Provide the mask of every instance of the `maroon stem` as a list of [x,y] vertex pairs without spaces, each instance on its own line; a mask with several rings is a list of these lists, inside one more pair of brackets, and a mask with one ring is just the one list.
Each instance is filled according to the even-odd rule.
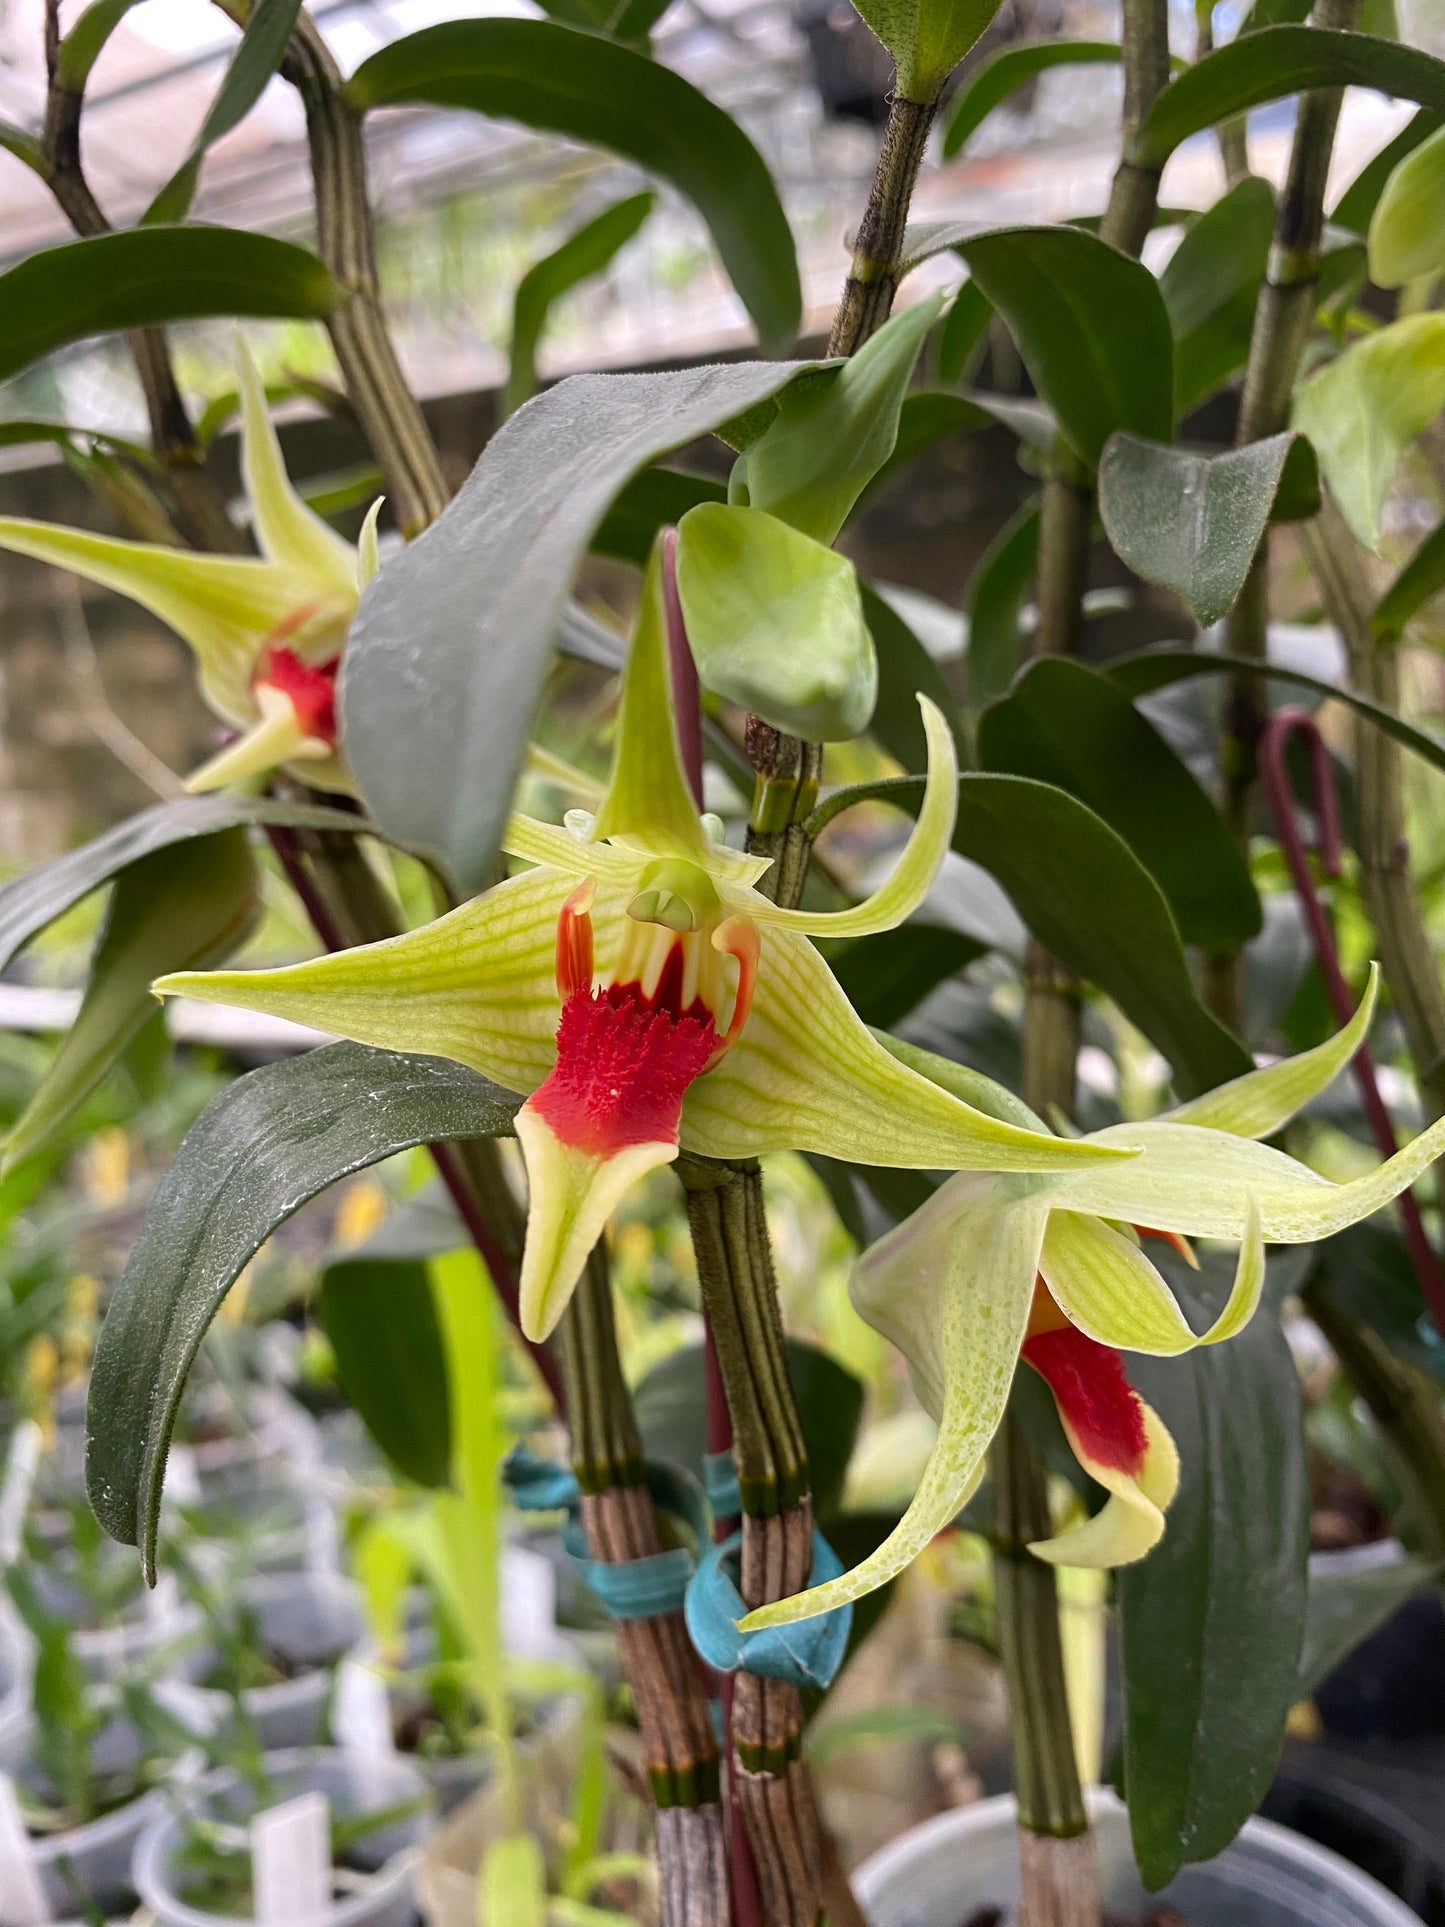
[[[1340,875],[1342,842],[1330,753],[1312,717],[1298,708],[1276,710],[1264,726],[1259,749],[1261,775],[1279,839],[1306,921],[1326,992],[1337,1021],[1346,1025],[1353,1015],[1355,999],[1341,969],[1332,928],[1309,869],[1308,848],[1297,817],[1285,759],[1290,736],[1299,736],[1310,757],[1311,786],[1317,819],[1320,867],[1327,878]],[[1435,1329],[1445,1338],[1445,1280],[1413,1194],[1408,1188],[1399,1199],[1406,1245]],[[1351,1064],[1369,1126],[1382,1156],[1388,1160],[1398,1149],[1394,1126],[1381,1095],[1368,1046],[1362,1043]]]
[[[508,1256],[483,1217],[447,1142],[428,1145],[440,1176],[513,1324],[519,1328],[519,1282]],[[284,826],[266,825],[267,836],[289,883],[303,906],[319,940],[330,953],[350,948],[344,935],[311,874],[294,831]],[[565,1411],[562,1382],[556,1363],[546,1348],[523,1340],[560,1413]]]

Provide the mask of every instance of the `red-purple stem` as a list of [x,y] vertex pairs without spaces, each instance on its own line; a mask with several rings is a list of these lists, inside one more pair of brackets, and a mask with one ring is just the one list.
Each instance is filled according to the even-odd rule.
[[[1286,763],[1288,740],[1297,735],[1308,752],[1320,867],[1325,877],[1339,876],[1343,841],[1329,750],[1311,715],[1294,707],[1275,711],[1264,727],[1259,752],[1262,779],[1280,842],[1307,924],[1326,991],[1337,1021],[1345,1025],[1353,1014],[1355,998],[1341,970],[1332,928],[1309,868],[1308,847],[1297,816]],[[1445,1280],[1412,1192],[1407,1189],[1399,1200],[1406,1244],[1424,1299],[1437,1330],[1445,1337]],[[1382,1156],[1389,1159],[1398,1149],[1394,1126],[1382,1098],[1368,1046],[1362,1043],[1351,1064],[1369,1126]]]

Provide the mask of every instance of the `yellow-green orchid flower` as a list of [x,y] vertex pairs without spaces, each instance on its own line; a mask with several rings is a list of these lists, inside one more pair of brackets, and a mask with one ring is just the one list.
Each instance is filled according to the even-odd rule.
[[[904,1353],[920,1400],[939,1425],[936,1443],[913,1501],[896,1529],[873,1554],[840,1578],[756,1611],[741,1623],[745,1630],[807,1618],[869,1593],[899,1573],[954,1517],[976,1487],[1020,1357],[1046,1378],[1074,1454],[1111,1496],[1095,1517],[1030,1549],[1046,1562],[1099,1568],[1141,1559],[1161,1537],[1178,1478],[1178,1455],[1162,1422],[1128,1385],[1119,1351],[1169,1356],[1235,1336],[1253,1317],[1264,1281],[1264,1243],[1314,1243],[1366,1217],[1398,1195],[1445,1150],[1445,1119],[1365,1177],[1338,1186],[1258,1139],[1272,1134],[1331,1081],[1363,1042],[1374,1007],[1378,973],[1374,973],[1352,1023],[1316,1050],[1250,1073],[1154,1121],[1107,1127],[1078,1141],[1140,1150],[1129,1163],[1033,1175],[963,1175],[946,1182],[921,1209],[868,1250],[855,1267],[850,1293],[860,1314]],[[1211,1328],[1197,1336],[1141,1245],[1140,1232],[1177,1243],[1194,1236],[1241,1242],[1233,1289]],[[1040,1123],[1011,1093],[902,1045],[901,1054],[1024,1128]]]
[[564,828],[513,815],[503,848],[536,865],[434,923],[393,940],[276,971],[173,975],[156,988],[286,1015],[369,1044],[447,1056],[528,1097],[516,1120],[532,1193],[520,1292],[522,1330],[539,1342],[553,1330],[606,1219],[635,1179],[687,1151],[729,1160],[790,1148],[888,1166],[1030,1172],[1130,1161],[1128,1146],[1075,1143],[986,1114],[892,1058],[857,1018],[810,937],[867,935],[896,925],[920,902],[952,837],[958,775],[951,735],[938,709],[923,703],[930,762],[919,820],[892,875],[868,901],[832,915],[780,909],[754,887],[769,862],[725,848],[693,805],[679,757],[673,717],[659,558],[655,550],[625,680],[614,769],[597,814],[571,813]]
[[358,549],[353,549],[301,500],[288,479],[258,373],[244,345],[238,342],[238,372],[242,419],[242,471],[261,557],[197,554],[161,545],[111,538],[21,518],[0,517],[0,547],[63,567],[133,599],[176,630],[196,654],[203,695],[216,714],[240,733],[238,739],[189,778],[188,787],[200,791],[285,766],[315,788],[351,793],[355,786],[336,749],[335,682],[345,638],[361,592],[377,568],[376,503],[367,518]]

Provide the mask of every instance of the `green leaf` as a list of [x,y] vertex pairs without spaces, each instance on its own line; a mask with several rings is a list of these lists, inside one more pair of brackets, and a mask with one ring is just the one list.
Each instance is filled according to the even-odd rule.
[[1445,314],[1423,313],[1406,317],[1358,341],[1295,390],[1294,424],[1310,438],[1322,473],[1354,535],[1366,548],[1378,551],[1383,502],[1404,450],[1437,417],[1445,403]]
[[96,1517],[114,1538],[140,1546],[144,1571],[152,1583],[164,1464],[186,1376],[214,1313],[240,1271],[270,1234],[302,1205],[334,1182],[401,1150],[437,1140],[508,1134],[519,1099],[450,1061],[341,1043],[253,1071],[222,1092],[188,1133],[157,1190],[122,1278],[114,1290],[95,1354],[88,1405],[87,1488]]
[[592,537],[591,550],[645,567],[658,531],[679,521],[688,510],[704,502],[726,502],[727,486],[712,476],[664,467],[646,468],[630,480],[614,500]]
[[1182,416],[1243,365],[1247,358],[1258,291],[1267,268],[1274,223],[1274,194],[1267,181],[1249,175],[1191,223],[1159,278],[1175,341],[1175,410]]
[[987,548],[969,581],[966,604],[969,621],[968,669],[970,702],[977,709],[1006,692],[1022,660],[1021,602],[1036,570],[1039,529],[1039,510],[1037,500],[1024,503]]
[[702,686],[780,729],[812,741],[848,740],[867,727],[877,695],[878,667],[872,638],[865,622],[857,573],[849,559],[760,509],[708,503],[690,511],[679,526],[676,567],[678,595]]
[[956,65],[975,43],[996,14],[1000,0],[854,0],[859,13],[892,56],[897,69],[898,92],[909,101],[930,103],[937,97]]
[[1054,40],[998,49],[976,65],[956,91],[944,126],[943,153],[946,160],[956,155],[985,119],[1012,94],[1041,72],[1061,65],[1118,64],[1121,57],[1119,45],[1108,41]]
[[[1118,834],[1085,804],[1053,785],[1010,775],[971,773],[960,777],[958,820],[952,847],[995,877],[1032,933],[1066,966],[1104,991],[1169,1060],[1182,1095],[1193,1095],[1253,1069],[1253,1060],[1234,1036],[1202,1005],[1195,992],[1177,925],[1160,887]],[[827,796],[808,820],[812,835],[852,802],[875,798],[915,811],[922,797],[922,780],[908,776],[855,785]]]
[[1445,587],[1445,523],[1441,523],[1417,548],[1378,603],[1371,619],[1371,633],[1382,638],[1392,638],[1400,635],[1411,618]]
[[1352,1571],[1312,1570],[1309,1575],[1306,1622],[1297,1689],[1298,1698],[1309,1698],[1349,1653],[1387,1621],[1404,1602],[1439,1575],[1439,1569],[1402,1551],[1392,1563]]
[[38,866],[0,890],[0,969],[4,968],[33,937],[99,887],[148,855],[194,838],[208,837],[237,826],[253,824],[329,829],[354,834],[369,827],[354,814],[332,808],[233,795],[219,794],[181,798],[145,809],[81,848]]
[[1331,224],[1364,236],[1390,176],[1399,162],[1442,125],[1442,114],[1422,109],[1361,171],[1340,197],[1330,216]]
[[1084,461],[1094,466],[1110,434],[1123,429],[1161,442],[1171,439],[1173,427],[1173,352],[1169,318],[1156,280],[1146,267],[1081,229],[1065,226],[997,229],[958,244],[974,279],[1009,325],[1038,392],[1054,412],[1064,435]]
[[0,276],[0,380],[6,380],[54,350],[92,335],[193,318],[219,316],[325,317],[345,298],[344,291],[314,254],[266,235],[213,226],[143,227],[74,241],[32,254]]
[[234,952],[252,931],[261,911],[259,879],[244,829],[234,828],[211,836],[170,844],[136,861],[119,874],[92,961],[80,1012],[25,1110],[4,1141],[0,1173],[47,1146],[147,1022],[159,1013],[150,984],[170,970],[209,967]]
[[[864,1389],[858,1378],[820,1349],[802,1340],[786,1338],[784,1352],[808,1454],[815,1514],[822,1519],[837,1511],[862,1414]],[[700,1474],[706,1443],[703,1355],[700,1345],[675,1351],[645,1375],[634,1393],[637,1421],[648,1457],[684,1467]]]
[[963,381],[984,336],[994,309],[983,292],[971,278],[963,284],[947,312],[939,332],[936,350],[937,377],[944,382]]
[[40,140],[34,135],[12,122],[0,119],[0,146],[29,167],[43,179],[49,171]]
[[986,953],[988,946],[961,932],[911,921],[894,930],[854,941],[836,951],[829,960],[833,973],[858,1014],[869,1025],[888,1030],[912,1012],[935,987]]
[[[940,439],[959,433],[969,433],[989,425],[997,417],[991,409],[963,393],[932,391],[916,391],[905,397],[899,416],[897,437],[891,454],[867,486],[861,499],[865,501],[895,473]],[[989,311],[985,302],[985,319]]]
[[425,1262],[376,1259],[361,1253],[329,1264],[323,1274],[316,1310],[334,1352],[342,1387],[380,1449],[407,1478],[430,1488],[447,1483],[451,1458],[451,1428],[447,1366],[428,1270]]
[[749,362],[643,375],[586,375],[569,378],[533,400],[494,435],[462,491],[432,525],[381,571],[364,596],[350,631],[341,680],[341,706],[349,761],[379,823],[437,861],[461,892],[469,894],[491,882],[493,856],[573,576],[612,500],[629,479],[661,456],[704,435],[784,387],[806,365]]
[[1224,1848],[1256,1809],[1273,1776],[1290,1707],[1296,1698],[1305,1612],[1308,1487],[1298,1374],[1277,1320],[1263,1313],[1226,1345],[1201,1348],[1176,1359],[1129,1358],[1129,1378],[1166,1424],[1180,1450],[1181,1482],[1163,1539],[1145,1561],[1119,1574],[1125,1701],[1125,1776],[1135,1857],[1146,1886],[1157,1890],[1186,1863],[1207,1860]]
[[1222,653],[1195,651],[1149,650],[1115,660],[1105,673],[1132,699],[1196,676],[1240,673],[1292,683],[1313,691],[1316,695],[1346,704],[1385,733],[1439,769],[1445,771],[1445,742],[1404,721],[1393,711],[1362,696],[1351,689],[1272,662],[1262,664],[1253,658]]
[[59,43],[56,61],[56,82],[68,92],[83,93],[94,63],[115,29],[138,0],[94,0],[78,17]]
[[514,299],[509,372],[503,398],[503,414],[511,414],[529,398],[537,389],[536,350],[552,306],[580,282],[607,269],[621,248],[637,234],[657,203],[654,193],[644,192],[610,206],[565,239],[556,249],[533,265],[520,280]]
[[1209,54],[1170,83],[1156,99],[1136,139],[1132,158],[1141,165],[1160,167],[1184,140],[1230,117],[1275,100],[1314,89],[1354,85],[1369,88],[1445,112],[1445,63],[1410,46],[1361,33],[1287,24],[1263,28]]
[[863,615],[875,646],[878,669],[878,693],[869,727],[871,734],[906,771],[923,772],[927,763],[926,737],[917,695],[926,694],[950,722],[958,742],[957,705],[939,667],[907,623],[881,594],[861,583]]
[[1419,1280],[1398,1227],[1379,1218],[1349,1228],[1320,1245],[1313,1285],[1341,1313],[1375,1333],[1399,1357],[1417,1371],[1431,1376],[1438,1372],[1437,1350],[1421,1334],[1431,1331]]
[[1294,436],[1286,433],[1210,456],[1118,433],[1106,446],[1098,471],[1099,506],[1106,533],[1117,555],[1143,579],[1175,590],[1203,627],[1223,617],[1238,596],[1267,525]]
[[1388,179],[1369,226],[1368,251],[1370,277],[1379,287],[1394,288],[1440,269],[1445,263],[1445,220],[1440,209],[1445,188],[1445,128],[1441,128],[1400,160]]
[[206,152],[246,117],[282,63],[300,8],[300,0],[255,0],[240,40],[227,67],[219,89],[186,159],[154,198],[142,219],[147,225],[183,221],[189,212]]
[[942,298],[935,295],[900,310],[836,371],[831,381],[800,384],[783,396],[776,417],[743,457],[747,505],[769,513],[821,543],[832,543],[864,488],[889,459],[897,440],[900,411],[923,340],[939,314]]
[[1164,892],[1184,940],[1211,950],[1228,950],[1260,932],[1262,914],[1248,866],[1214,806],[1182,761],[1134,706],[1106,677],[1074,661],[1054,657],[1033,662],[1007,697],[986,709],[980,721],[977,740],[981,767],[1053,783],[1085,803],[1122,837]]
[[946,1710],[905,1704],[876,1706],[830,1718],[823,1725],[811,1728],[805,1744],[807,1760],[815,1768],[857,1747],[915,1745],[942,1741],[961,1747],[969,1737],[960,1718]]
[[726,270],[768,350],[791,343],[801,317],[801,293],[792,236],[766,164],[736,122],[678,74],[638,52],[585,31],[550,21],[492,18],[449,21],[394,41],[363,62],[347,88],[358,109],[417,102],[466,109],[609,149],[669,181],[697,206],[709,226]]

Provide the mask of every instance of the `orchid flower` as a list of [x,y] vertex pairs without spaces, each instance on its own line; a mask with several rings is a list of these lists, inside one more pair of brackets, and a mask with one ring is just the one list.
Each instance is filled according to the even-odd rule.
[[257,370],[243,343],[237,342],[242,422],[242,470],[261,557],[199,554],[160,545],[106,537],[22,518],[0,517],[0,547],[54,564],[135,600],[173,628],[195,651],[205,701],[240,737],[190,777],[187,787],[198,792],[284,766],[313,787],[350,793],[355,786],[336,748],[335,682],[341,654],[360,594],[377,569],[376,502],[354,550],[300,499],[288,478]]
[[[808,1618],[871,1592],[899,1573],[955,1516],[982,1478],[985,1452],[1002,1418],[1019,1357],[1048,1382],[1074,1455],[1110,1496],[1095,1517],[1029,1549],[1054,1564],[1106,1568],[1136,1561],[1160,1539],[1180,1472],[1174,1444],[1162,1422],[1129,1385],[1119,1352],[1170,1356],[1235,1336],[1255,1314],[1265,1277],[1264,1244],[1314,1243],[1366,1217],[1402,1191],[1445,1150],[1445,1120],[1438,1121],[1387,1162],[1352,1183],[1335,1184],[1258,1139],[1274,1134],[1345,1066],[1365,1038],[1376,998],[1374,973],[1351,1024],[1315,1050],[1247,1074],[1156,1120],[1111,1126],[1077,1141],[1099,1147],[1137,1146],[1132,1162],[1027,1175],[969,1173],[953,1178],[858,1261],[849,1287],[857,1311],[906,1355],[918,1397],[939,1426],[932,1454],[906,1516],[877,1550],[841,1578],[759,1609],[741,1623],[746,1630]],[[1141,1233],[1179,1243],[1194,1236],[1240,1242],[1232,1291],[1211,1327],[1197,1336],[1141,1244]],[[985,1079],[901,1044],[902,1058],[983,1102]],[[995,1084],[991,1104],[1020,1128],[1043,1128],[1024,1104]]]
[[700,816],[686,783],[675,734],[659,553],[654,550],[624,684],[613,773],[596,815],[570,811],[563,828],[513,814],[502,847],[533,865],[438,921],[388,941],[274,971],[170,975],[156,989],[286,1015],[372,1045],[447,1056],[526,1096],[516,1121],[531,1191],[520,1291],[521,1328],[535,1342],[552,1332],[609,1214],[640,1176],[688,1151],[723,1160],[794,1148],[884,1166],[1029,1172],[1129,1161],[1128,1146],[1073,1143],[987,1114],[893,1059],[858,1018],[810,938],[864,936],[899,924],[922,899],[952,835],[957,797],[956,753],[942,714],[923,702],[930,763],[918,822],[893,873],[866,902],[834,914],[780,909],[755,887],[770,861],[725,848],[717,821]]

